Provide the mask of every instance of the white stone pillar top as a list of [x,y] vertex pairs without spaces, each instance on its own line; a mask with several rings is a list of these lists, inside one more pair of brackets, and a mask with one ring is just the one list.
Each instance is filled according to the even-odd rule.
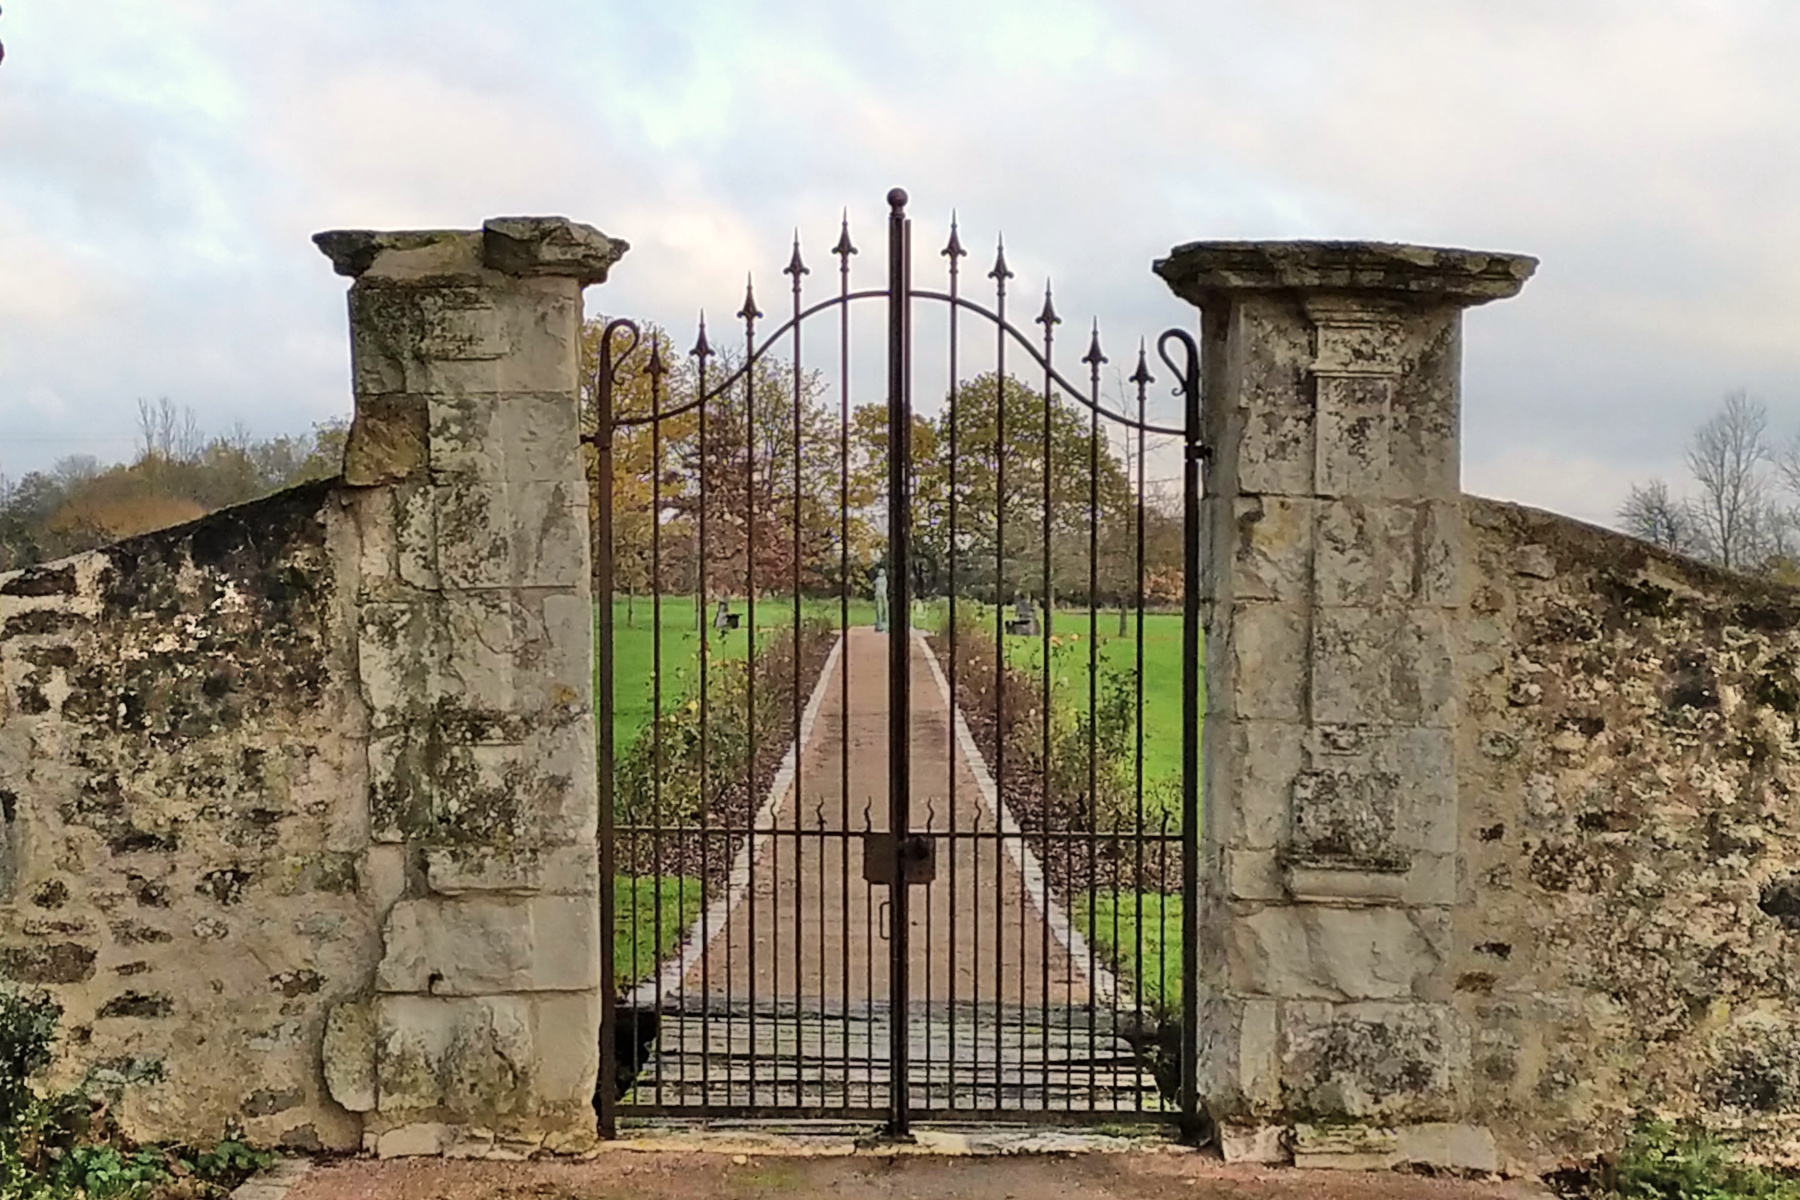
[[589,225],[553,216],[491,218],[478,230],[375,231],[371,230],[335,230],[314,235],[314,243],[331,259],[336,273],[356,279],[371,274],[422,283],[438,280],[452,282],[485,269],[519,277],[574,277],[582,286],[604,282],[611,266],[630,248],[624,240],[609,237]]
[[1152,268],[1180,297],[1200,306],[1213,297],[1242,292],[1332,290],[1437,299],[1467,306],[1515,296],[1535,270],[1539,260],[1528,255],[1386,243],[1346,241],[1200,241],[1179,245]]

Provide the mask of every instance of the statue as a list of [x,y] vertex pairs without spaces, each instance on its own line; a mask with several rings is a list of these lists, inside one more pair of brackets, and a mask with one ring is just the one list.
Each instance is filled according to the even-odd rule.
[[875,628],[877,632],[885,632],[888,624],[888,586],[885,568],[878,568],[874,582]]

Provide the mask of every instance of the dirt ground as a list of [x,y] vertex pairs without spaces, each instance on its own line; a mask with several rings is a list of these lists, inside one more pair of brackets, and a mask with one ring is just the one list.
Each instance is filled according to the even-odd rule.
[[1326,1172],[1232,1166],[1187,1151],[971,1158],[914,1156],[830,1158],[767,1157],[689,1152],[609,1152],[589,1160],[514,1163],[428,1159],[323,1163],[287,1194],[286,1200],[603,1200],[650,1197],[674,1200],[747,1200],[775,1196],[805,1200],[1051,1200],[1074,1192],[1089,1200],[1534,1200],[1549,1194],[1531,1183],[1451,1180],[1396,1173]]

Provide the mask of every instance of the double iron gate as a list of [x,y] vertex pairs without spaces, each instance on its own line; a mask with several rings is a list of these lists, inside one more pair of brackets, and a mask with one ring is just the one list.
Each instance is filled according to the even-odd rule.
[[[837,294],[808,305],[798,238],[790,265],[792,315],[770,334],[747,286],[740,351],[715,350],[704,326],[685,361],[629,320],[606,322],[592,348],[591,428],[597,655],[602,961],[614,965],[603,1014],[598,1105],[603,1133],[633,1115],[867,1120],[904,1135],[911,1120],[1195,1120],[1195,968],[1200,704],[1198,352],[1187,333],[1170,329],[1156,344],[1181,401],[1176,424],[1148,420],[1151,373],[1145,348],[1106,402],[1097,325],[1085,354],[1086,388],[1056,369],[1056,316],[1047,284],[1034,338],[1007,319],[1009,267],[997,250],[991,307],[962,295],[956,222],[945,247],[947,291],[914,288],[905,192],[889,193],[887,287],[853,291],[848,219],[836,244]],[[943,305],[948,335],[940,407],[914,411],[913,317],[918,305]],[[886,395],[856,406],[851,309],[886,306]],[[802,366],[802,333],[835,325],[836,381]],[[1179,480],[1178,503],[1156,487],[1159,461]],[[962,340],[969,320],[993,340]]]

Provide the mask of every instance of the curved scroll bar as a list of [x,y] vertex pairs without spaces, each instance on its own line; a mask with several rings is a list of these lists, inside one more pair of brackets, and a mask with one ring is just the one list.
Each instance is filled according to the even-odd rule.
[[[1072,398],[1084,407],[1094,408],[1106,419],[1122,427],[1155,435],[1184,436],[1183,428],[1144,423],[1091,402],[1082,389],[1069,382],[1046,358],[1025,334],[988,307],[963,297],[929,290],[914,289],[908,294],[914,299],[937,301],[982,316],[1006,334]],[[887,289],[867,289],[829,298],[810,306],[763,337],[746,362],[722,382],[685,403],[665,409],[661,413],[617,417],[613,424],[618,427],[641,425],[656,420],[672,418],[691,411],[727,392],[769,351],[776,348],[781,339],[797,325],[822,312],[860,300],[889,298]],[[1164,342],[1171,334],[1186,339],[1197,379],[1197,349],[1186,333],[1171,330],[1158,340],[1160,354]]]
[[617,418],[615,425],[623,427],[646,424],[652,421],[677,417],[693,410],[725,393],[742,380],[747,372],[790,331],[810,317],[857,300],[889,297],[889,291],[885,289],[858,291],[830,298],[808,307],[764,336],[745,363],[718,384],[693,399],[655,414],[646,414]]
[[[581,442],[597,445],[611,445],[611,431],[623,423],[613,419],[612,402],[614,388],[619,383],[618,373],[624,362],[639,346],[642,337],[638,325],[629,318],[613,318],[603,329],[599,338],[594,386],[595,432],[581,436]],[[630,337],[623,351],[615,357],[612,350],[614,333],[624,331]]]

